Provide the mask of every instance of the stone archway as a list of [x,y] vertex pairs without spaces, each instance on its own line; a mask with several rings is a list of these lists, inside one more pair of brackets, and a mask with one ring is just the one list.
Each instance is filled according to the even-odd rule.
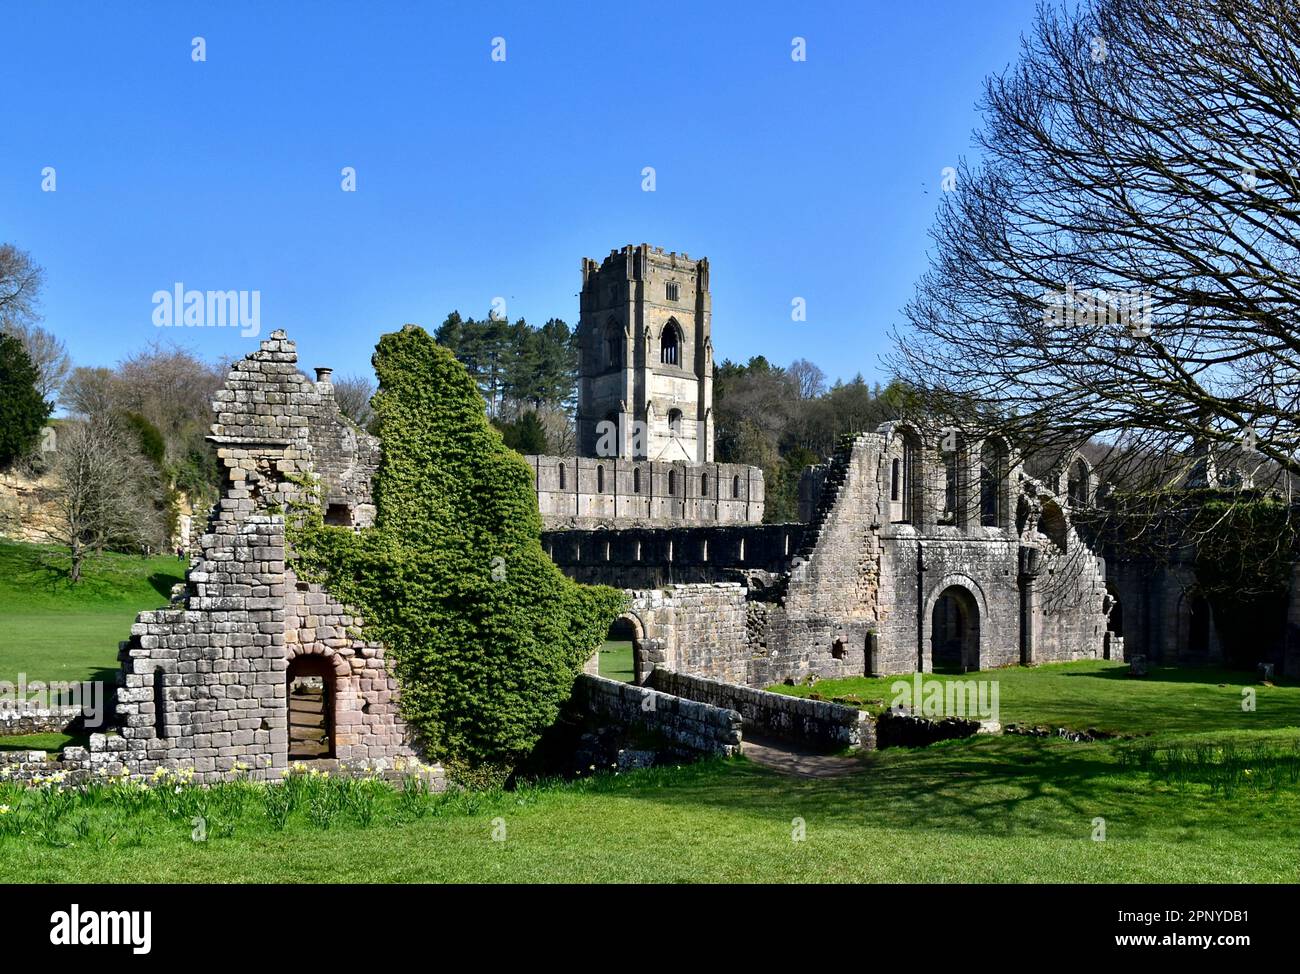
[[290,656],[286,673],[286,693],[288,756],[290,760],[325,759],[339,757],[339,735],[340,713],[349,707],[348,681],[352,673],[346,661],[337,654],[325,654],[304,650]]
[[[615,666],[609,666],[602,660],[602,675],[639,685],[645,685],[655,664],[654,651],[658,645],[655,640],[647,638],[645,625],[635,614],[627,612],[615,619],[606,635],[606,646],[601,649],[610,648]],[[622,655],[630,651],[630,659]],[[609,643],[616,643],[616,647],[609,647]]]
[[963,575],[948,575],[939,581],[926,602],[922,619],[921,670],[927,672],[937,671],[964,672],[980,669],[983,659],[983,643],[987,633],[988,608],[982,592],[973,580]]
[[953,585],[944,590],[933,606],[931,624],[931,663],[934,671],[963,672],[979,669],[980,653],[980,622],[978,605],[969,591],[962,587]]

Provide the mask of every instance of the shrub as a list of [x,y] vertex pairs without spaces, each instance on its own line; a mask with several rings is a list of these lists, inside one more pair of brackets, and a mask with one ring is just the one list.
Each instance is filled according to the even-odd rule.
[[555,719],[585,659],[595,650],[623,605],[623,595],[612,588],[580,586],[564,576],[542,550],[532,471],[488,423],[481,398],[465,367],[421,329],[412,326],[381,338],[373,360],[380,387],[373,402],[384,447],[373,490],[377,513],[374,527],[360,532],[323,525],[318,504],[300,512],[291,532],[301,571],[362,612],[370,633],[384,642],[400,683],[402,711],[429,755],[476,765],[517,762]]

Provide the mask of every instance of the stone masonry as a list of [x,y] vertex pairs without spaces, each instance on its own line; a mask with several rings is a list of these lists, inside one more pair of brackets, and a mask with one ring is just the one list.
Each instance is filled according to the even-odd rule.
[[534,470],[539,510],[548,529],[667,525],[754,524],[762,521],[764,501],[763,472],[757,467],[714,463],[712,310],[709,261],[643,244],[614,250],[602,261],[583,258],[577,342],[578,349],[577,456],[528,456]]
[[297,579],[286,547],[285,513],[315,483],[330,522],[363,526],[374,518],[369,483],[378,462],[379,443],[341,417],[326,372],[314,383],[298,372],[295,344],[278,331],[233,368],[213,407],[218,415],[209,435],[224,470],[224,488],[181,587],[168,608],[140,613],[122,650],[114,733],[92,736],[89,761],[98,769],[146,774],[163,764],[194,768],[198,780],[217,778],[241,765],[266,778],[291,764],[289,686],[296,673],[317,681],[324,694],[323,716],[329,756],[350,765],[383,768],[417,756],[397,711],[397,684],[386,665],[382,645],[365,638],[363,620],[318,585]]
[[[542,538],[555,561],[572,577],[626,588],[638,679],[647,679],[654,667],[755,687],[812,676],[890,675],[941,668],[968,670],[1084,658],[1123,658],[1123,640],[1108,628],[1114,603],[1106,591],[1105,565],[1071,525],[1069,492],[1031,476],[1002,443],[966,441],[954,430],[928,434],[899,422],[846,440],[828,465],[808,471],[802,491],[807,521],[805,525],[548,532]],[[638,587],[657,578],[670,582],[651,589]]]

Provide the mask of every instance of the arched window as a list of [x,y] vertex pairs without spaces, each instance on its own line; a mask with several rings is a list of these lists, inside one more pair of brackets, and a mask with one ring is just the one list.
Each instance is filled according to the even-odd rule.
[[992,439],[985,439],[981,449],[980,494],[980,516],[982,525],[988,527],[1002,527],[1005,513],[1006,499],[1004,495],[1004,484],[1007,473],[1007,452],[1000,442]]
[[733,476],[732,491],[732,497],[738,499],[740,496],[740,479],[738,475]]
[[633,475],[633,485],[634,493],[641,493],[641,472],[639,468],[634,468]]
[[701,475],[701,496],[707,498],[709,495],[709,482],[707,473]]
[[669,495],[675,495],[676,491],[676,470],[670,470],[668,477],[668,491]]
[[671,409],[668,414],[669,432],[671,436],[680,436],[682,431],[682,412],[678,409]]
[[920,452],[919,445],[914,434],[905,434],[903,445],[903,460],[901,474],[901,522],[912,523],[917,517],[916,491],[917,485],[921,482],[919,466]]
[[1069,468],[1067,484],[1067,496],[1072,507],[1084,507],[1088,505],[1090,498],[1089,470],[1086,461],[1080,456],[1072,462]]
[[560,463],[558,466],[558,473],[559,489],[563,490],[566,489],[566,467],[564,463]]
[[671,321],[664,326],[661,336],[661,363],[677,366],[680,362],[679,349],[679,343],[680,339],[676,322]]
[[891,482],[891,501],[899,501],[901,498],[901,473],[902,463],[901,458],[896,458],[892,461]]
[[603,465],[598,465],[597,470],[597,493],[603,493],[605,489],[604,482],[605,482]]
[[956,524],[957,492],[957,462],[955,453],[943,456],[945,481],[944,508],[940,523],[949,524]]

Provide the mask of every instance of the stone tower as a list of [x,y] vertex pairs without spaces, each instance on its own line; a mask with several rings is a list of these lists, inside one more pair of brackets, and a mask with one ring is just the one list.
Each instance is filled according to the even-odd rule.
[[582,456],[695,463],[713,462],[711,303],[708,258],[692,260],[686,254],[668,253],[644,244],[614,250],[601,262],[584,257],[578,335],[580,354],[577,422],[578,450]]

